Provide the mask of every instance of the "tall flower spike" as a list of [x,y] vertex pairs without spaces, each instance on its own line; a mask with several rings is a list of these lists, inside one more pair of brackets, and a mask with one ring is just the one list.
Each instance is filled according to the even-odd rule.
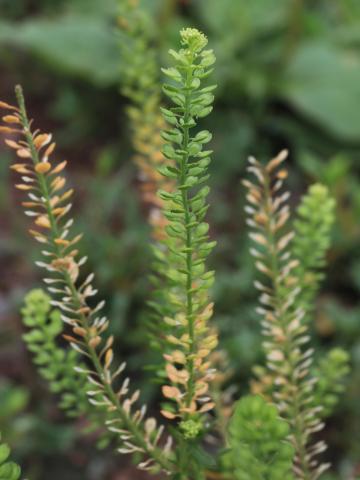
[[213,281],[213,272],[207,271],[205,265],[206,258],[214,246],[214,242],[208,242],[208,224],[203,221],[208,207],[206,201],[210,187],[202,185],[208,180],[207,168],[210,162],[211,151],[203,150],[203,146],[211,140],[211,133],[205,130],[192,135],[192,130],[197,124],[197,119],[211,113],[213,98],[212,92],[215,87],[201,87],[202,80],[211,73],[210,66],[216,61],[212,50],[204,50],[207,41],[205,36],[194,28],[181,30],[181,41],[183,48],[177,52],[169,50],[176,66],[162,70],[173,83],[164,85],[164,92],[176,105],[168,109],[162,109],[165,119],[172,127],[162,133],[166,142],[162,152],[170,163],[159,170],[163,176],[174,180],[174,188],[172,192],[159,191],[159,196],[164,202],[164,214],[168,222],[166,229],[167,235],[161,246],[155,249],[160,271],[165,278],[168,286],[165,302],[171,315],[163,318],[166,341],[165,361],[168,384],[163,386],[163,394],[167,401],[162,412],[164,416],[171,419],[178,418],[185,436],[194,437],[200,433],[202,426],[201,416],[215,406],[208,395],[208,385],[214,374],[209,361],[209,355],[217,344],[217,335],[209,331],[208,322],[213,312],[213,305],[209,300],[208,290]]
[[[143,201],[150,207],[148,220],[152,228],[152,236],[155,242],[164,241],[167,236],[165,228],[168,222],[163,213],[163,200],[155,193],[160,189],[170,192],[174,191],[175,185],[174,178],[161,175],[158,168],[166,165],[174,168],[175,163],[165,158],[161,151],[165,141],[160,132],[167,130],[168,126],[160,111],[161,97],[161,86],[158,70],[158,60],[155,46],[157,39],[158,29],[139,2],[131,0],[120,0],[118,23],[121,37],[120,46],[122,57],[122,80],[121,93],[130,100],[131,104],[126,109],[130,122],[133,147],[136,153],[133,158],[139,169]],[[151,278],[154,289],[150,304],[155,306],[147,323],[151,346],[157,353],[161,353],[166,345],[162,318],[172,316],[172,309],[168,307],[164,294],[167,287],[162,278],[153,276]],[[221,381],[225,377],[218,372],[211,385],[211,392],[216,404],[216,412],[218,417],[225,420],[229,411],[228,405],[225,407],[228,395],[221,391]],[[160,378],[164,378],[164,362],[159,358],[154,366]],[[165,264],[169,259],[163,242],[161,249],[162,253],[161,268],[165,271]],[[218,352],[214,352],[216,357],[210,357],[211,364],[218,359]],[[226,364],[226,354],[222,351],[222,365]],[[168,270],[173,267],[168,262]],[[225,430],[225,421],[221,429]],[[157,270],[158,262],[153,267]]]
[[119,377],[124,371],[125,363],[117,367],[113,366],[113,337],[102,338],[108,326],[108,319],[101,314],[105,302],[101,301],[91,307],[88,302],[97,292],[92,285],[94,275],[90,274],[85,280],[79,282],[81,266],[86,262],[86,257],[79,258],[78,243],[82,235],[71,236],[73,220],[66,217],[72,206],[68,202],[73,192],[65,188],[66,182],[63,172],[67,162],[56,163],[50,158],[56,147],[50,134],[32,130],[32,123],[27,116],[22,89],[18,86],[16,92],[18,107],[0,104],[2,108],[10,109],[12,113],[2,118],[7,127],[0,127],[3,132],[16,133],[18,140],[8,139],[4,142],[15,151],[21,162],[14,164],[11,168],[21,175],[22,183],[16,184],[17,188],[28,193],[29,200],[23,203],[26,215],[33,219],[34,225],[30,233],[43,247],[42,254],[44,259],[36,264],[46,271],[45,283],[54,299],[52,303],[62,311],[62,319],[72,330],[71,334],[63,335],[74,349],[89,359],[93,368],[77,367],[78,373],[86,376],[93,387],[88,393],[90,403],[110,412],[107,427],[118,436],[121,453],[139,453],[142,458],[139,464],[139,469],[152,470],[161,468],[166,472],[172,471],[172,464],[170,460],[171,437],[168,438],[162,452],[158,445],[163,432],[163,426],[158,427],[155,418],[145,419],[146,406],[137,409],[136,405],[140,392],[129,393],[129,378],[125,379],[119,383]]
[[162,176],[156,169],[164,164],[165,159],[161,151],[164,141],[160,135],[161,131],[167,127],[160,111],[161,85],[159,78],[159,70],[155,46],[155,36],[156,26],[149,21],[149,17],[139,3],[132,0],[120,0],[118,22],[120,39],[119,43],[122,57],[122,78],[121,93],[130,100],[131,104],[127,107],[126,111],[130,121],[133,147],[136,153],[133,158],[138,168],[143,201],[149,208],[149,214],[148,219],[152,229],[153,238],[158,241],[163,238],[167,222],[162,213],[163,201],[156,194],[159,187],[167,191],[172,191],[173,180]]
[[[155,243],[165,239],[167,235],[165,228],[168,222],[163,213],[163,200],[156,194],[159,188],[169,192],[173,190],[174,180],[161,175],[158,169],[167,161],[161,151],[164,143],[160,132],[166,128],[166,123],[160,111],[161,93],[160,70],[156,53],[156,26],[149,20],[149,16],[140,3],[132,0],[119,0],[119,15],[118,20],[120,41],[119,43],[122,59],[121,93],[131,102],[125,109],[130,121],[131,139],[135,153],[133,159],[138,169],[142,199],[148,211],[148,221],[152,229],[152,237]],[[163,377],[163,362],[160,356],[163,349],[164,336],[159,333],[162,318],[170,313],[165,305],[164,296],[165,287],[162,279],[152,276],[151,280],[153,287],[152,297],[157,300],[149,304],[156,304],[158,308],[152,310],[146,325],[148,331],[151,348],[158,354],[155,367],[160,377]],[[163,256],[164,262],[167,257]]]
[[291,437],[296,453],[294,472],[300,480],[316,480],[328,468],[329,464],[319,464],[315,457],[327,448],[323,440],[311,445],[311,436],[323,428],[320,413],[320,407],[313,407],[313,388],[318,379],[311,375],[309,370],[313,361],[313,349],[306,347],[310,339],[303,320],[304,310],[296,304],[301,289],[292,280],[292,271],[298,266],[298,260],[293,260],[289,252],[289,246],[294,234],[285,227],[290,214],[288,203],[289,192],[281,193],[283,181],[287,176],[287,171],[281,166],[288,153],[284,150],[264,167],[255,158],[250,158],[248,170],[256,179],[255,184],[245,179],[244,183],[248,190],[246,212],[248,216],[247,222],[251,229],[250,237],[257,246],[251,250],[257,268],[265,278],[265,282],[255,281],[255,287],[260,290],[260,306],[257,312],[263,316],[262,326],[265,339],[263,344],[267,359],[268,375],[273,385],[272,390],[273,400],[290,425]]
[[[157,54],[155,47],[157,28],[139,3],[131,0],[120,0],[118,21],[121,38],[120,47],[123,61],[121,93],[129,99],[131,103],[126,109],[130,122],[133,146],[136,153],[133,158],[140,172],[141,186],[143,201],[150,207],[148,220],[152,228],[152,235],[155,242],[162,241],[161,254],[161,262],[154,261],[154,271],[158,270],[159,265],[161,270],[172,269],[168,253],[164,247],[164,240],[169,237],[166,228],[168,222],[163,213],[164,200],[155,194],[160,189],[171,193],[175,187],[174,178],[161,175],[159,168],[165,165],[175,167],[175,162],[165,158],[161,151],[165,141],[160,132],[167,130],[169,126],[160,113],[161,84],[159,80]],[[152,275],[151,279],[153,286],[153,301],[149,302],[154,307],[147,323],[151,347],[160,354],[166,346],[163,324],[163,317],[172,317],[173,311],[166,298],[167,282],[162,278]],[[225,399],[225,394],[220,390],[222,376],[218,371],[211,385],[211,391],[216,404],[216,412],[219,419],[218,425],[225,431],[226,417],[222,410],[230,411],[222,405]],[[155,366],[160,378],[164,378],[164,363],[159,357]],[[222,352],[222,365],[226,364],[226,354]],[[215,357],[210,357],[211,364],[218,358],[215,351]],[[167,268],[164,263],[169,263]]]
[[[158,28],[149,18],[140,3],[132,0],[120,0],[118,23],[120,29],[119,34],[121,38],[120,48],[123,61],[121,93],[130,100],[131,104],[126,109],[130,122],[133,147],[136,153],[133,158],[139,170],[139,176],[141,183],[142,199],[149,208],[148,220],[152,228],[152,237],[155,242],[162,242],[162,247],[157,250],[157,258],[154,263],[153,270],[171,270],[171,266],[169,256],[164,244],[169,237],[166,228],[168,222],[163,213],[164,200],[155,194],[160,189],[171,193],[175,187],[174,178],[161,175],[158,168],[166,165],[174,168],[175,162],[165,158],[161,151],[165,141],[160,132],[167,130],[168,126],[160,111],[161,99],[161,86],[158,70],[158,63],[156,47]],[[154,366],[160,378],[164,378],[164,361],[160,356],[166,346],[166,336],[164,332],[163,317],[172,317],[173,311],[167,300],[166,290],[168,286],[166,280],[158,276],[152,275],[151,280],[153,286],[152,299],[149,303],[153,308],[147,323],[151,347],[159,354]],[[218,371],[211,386],[213,397],[216,397],[216,412],[223,421],[217,423],[225,429],[226,418],[223,414],[222,403],[225,397],[219,388],[221,376]],[[222,363],[226,364],[224,351]],[[209,358],[212,362],[219,357]]]

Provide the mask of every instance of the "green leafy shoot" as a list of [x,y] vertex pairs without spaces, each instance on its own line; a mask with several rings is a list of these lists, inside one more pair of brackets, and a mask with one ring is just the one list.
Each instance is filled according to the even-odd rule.
[[85,368],[85,364],[81,360],[79,353],[73,349],[63,348],[58,342],[58,338],[63,332],[63,324],[60,311],[56,309],[51,309],[51,298],[41,289],[34,289],[26,295],[22,312],[23,323],[30,330],[22,336],[33,355],[33,361],[42,377],[47,381],[51,392],[60,396],[59,406],[71,417],[79,417],[84,416],[88,422],[85,432],[96,431],[101,434],[98,446],[105,447],[114,435],[103,427],[105,420],[105,411],[103,414],[90,403],[87,393],[92,386],[84,376],[75,371],[79,368]]
[[295,477],[291,474],[293,458],[295,451],[288,440],[290,429],[287,422],[280,418],[276,406],[269,403],[259,396],[246,396],[236,403],[233,415],[229,423],[229,450],[224,457],[225,463],[233,474],[228,476],[237,480],[291,480]]
[[206,269],[206,259],[216,243],[208,240],[209,225],[204,221],[208,206],[206,199],[209,192],[207,183],[211,151],[204,148],[212,137],[210,132],[203,130],[194,131],[199,119],[209,114],[212,108],[214,86],[203,86],[203,80],[210,75],[215,58],[212,50],[204,50],[207,43],[205,35],[195,29],[188,28],[180,31],[182,48],[178,51],[170,50],[174,66],[162,70],[171,82],[164,85],[163,90],[173,103],[171,107],[162,110],[165,119],[171,127],[161,133],[165,141],[163,152],[169,163],[158,170],[162,175],[175,181],[173,191],[159,190],[159,196],[164,202],[163,213],[168,222],[166,229],[167,235],[159,246],[154,248],[157,261],[157,274],[164,279],[166,297],[161,297],[162,304],[157,306],[163,327],[158,329],[165,339],[164,358],[166,362],[165,368],[168,384],[163,386],[163,394],[167,401],[162,410],[163,415],[170,419],[179,418],[182,431],[187,438],[195,438],[203,429],[201,417],[214,406],[207,393],[209,382],[213,376],[208,357],[217,344],[217,336],[209,329],[208,321],[212,315],[213,305],[209,300],[209,289],[213,283],[214,273]]
[[0,436],[0,480],[16,480],[20,479],[21,474],[21,470],[19,466],[15,463],[9,460],[10,452],[10,448],[5,444],[1,442],[1,434]]
[[333,348],[322,357],[314,368],[314,374],[318,379],[314,389],[314,405],[322,405],[321,416],[325,418],[331,415],[339,401],[340,396],[344,392],[346,384],[346,378],[350,371],[350,357],[348,353],[341,348]]
[[313,309],[314,299],[324,275],[321,270],[326,264],[325,257],[330,245],[331,229],[335,219],[334,213],[335,207],[335,201],[331,196],[326,186],[319,184],[315,184],[309,187],[307,194],[303,198],[297,210],[294,225],[294,238],[292,244],[292,249],[293,257],[299,260],[297,267],[293,271],[294,283],[300,286],[301,290],[297,303],[304,309],[306,319]]

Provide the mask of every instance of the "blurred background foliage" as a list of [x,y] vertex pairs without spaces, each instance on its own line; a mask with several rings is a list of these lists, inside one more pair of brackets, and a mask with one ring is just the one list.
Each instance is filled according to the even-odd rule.
[[[327,185],[337,201],[337,217],[326,280],[320,294],[313,322],[314,342],[320,352],[336,345],[346,348],[351,355],[352,371],[347,381],[347,391],[324,432],[330,445],[328,456],[335,466],[328,479],[347,479],[360,465],[360,107],[360,2],[356,0],[223,0],[143,0],[140,7],[146,10],[156,43],[160,65],[166,63],[166,53],[176,40],[179,28],[190,25],[202,28],[219,58],[215,74],[218,87],[214,112],[205,126],[214,132],[211,207],[208,218],[218,246],[211,260],[218,274],[215,287],[216,317],[224,347],[229,353],[238,393],[247,393],[252,364],[261,360],[258,318],[254,311],[256,300],[252,284],[255,274],[249,254],[243,214],[244,192],[240,185],[249,153],[266,159],[285,146],[291,150],[290,181],[294,206],[310,182],[319,181]],[[76,188],[77,228],[85,233],[83,247],[90,257],[89,269],[96,271],[98,286],[106,297],[120,356],[128,358],[132,371],[150,399],[157,394],[142,366],[152,361],[143,327],[149,313],[145,302],[149,295],[150,233],[140,196],[137,170],[133,163],[129,123],[126,115],[127,99],[119,94],[128,65],[122,60],[117,22],[118,0],[0,0],[0,88],[2,100],[12,100],[14,83],[23,83],[30,111],[44,131],[55,130],[60,153],[70,161],[70,181]],[[18,316],[24,294],[40,282],[32,263],[37,253],[24,233],[24,222],[8,168],[11,159],[1,148],[0,175],[0,429],[32,480],[55,479],[146,479],[104,452],[93,452],[94,438],[81,436],[82,425],[65,419],[45,384],[38,377],[21,340],[23,329]]]

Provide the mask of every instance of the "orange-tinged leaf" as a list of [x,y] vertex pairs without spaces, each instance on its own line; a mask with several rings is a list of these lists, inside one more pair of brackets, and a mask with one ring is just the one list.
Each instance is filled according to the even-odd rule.
[[110,364],[111,365],[113,358],[113,351],[110,347],[110,349],[108,349],[105,355],[105,360],[104,365],[105,363],[105,368],[109,368]]
[[[43,234],[34,230],[30,229],[29,232],[32,236],[37,237],[43,237]],[[44,238],[46,238],[45,236]]]
[[50,134],[40,134],[36,136],[33,141],[35,146],[38,150],[45,146],[46,145],[51,141],[52,135]]
[[60,177],[56,177],[51,184],[51,188],[52,187],[54,191],[57,191],[63,188],[66,182],[65,178],[58,176]]
[[267,164],[266,169],[269,173],[282,163],[287,157],[288,155],[288,150],[282,150],[280,153]]
[[63,246],[68,246],[70,242],[68,240],[60,238],[57,238],[54,240],[55,244]]
[[183,369],[181,370],[176,369],[173,365],[167,363],[166,368],[166,372],[171,382],[176,383],[184,384],[188,381],[189,377],[189,372]]
[[174,419],[176,418],[176,414],[173,413],[166,410],[161,410],[161,412],[160,412],[165,418],[170,419]]
[[52,154],[56,146],[56,144],[54,141],[46,150],[44,154],[45,157],[47,157]]
[[25,148],[21,148],[15,153],[21,158],[31,158],[31,154],[29,150]]
[[184,406],[179,410],[182,412],[187,413],[191,413],[189,414],[195,413],[197,409],[196,404],[196,402],[192,401],[190,405],[191,406]]
[[74,337],[71,336],[66,334],[64,334],[62,335],[64,339],[71,343],[80,343],[79,340]]
[[[89,313],[91,311],[90,307],[86,306],[84,306],[77,310],[77,313],[81,314],[85,314],[85,315]],[[96,333],[96,329],[95,328],[93,333]],[[72,255],[72,253],[68,254],[71,255]]]
[[165,398],[173,399],[174,400],[178,400],[181,398],[181,394],[180,390],[176,387],[165,385],[162,388],[162,392]]
[[18,143],[14,141],[9,139],[5,139],[5,141],[6,145],[12,148],[17,149],[21,148],[21,147]]
[[64,161],[59,164],[53,169],[51,173],[54,174],[60,173],[66,166],[67,165],[67,161],[66,160]]
[[80,337],[85,337],[87,333],[87,332],[84,328],[76,326],[76,327],[73,328],[73,332],[77,335],[82,336]]
[[71,197],[71,196],[74,192],[74,189],[70,189],[67,191],[61,196],[60,200],[62,201],[66,200]]
[[8,123],[12,123],[21,124],[20,119],[15,115],[7,115],[2,118],[4,122]]
[[74,283],[77,279],[79,274],[79,267],[77,263],[72,259],[69,265],[68,271],[71,279]]
[[1,101],[0,102],[0,108],[8,109],[13,110],[18,110],[18,108],[11,105],[5,102]]
[[185,354],[181,351],[179,350],[175,350],[169,354],[164,354],[164,358],[170,362],[172,363],[176,363],[185,364],[186,360]]
[[213,409],[215,406],[216,405],[212,402],[210,402],[202,406],[199,410],[200,413],[203,413]]
[[5,126],[0,126],[0,132],[6,133],[10,133],[19,132],[19,130],[9,127]]
[[89,341],[89,345],[93,348],[96,348],[101,342],[101,337],[97,336],[93,338]]
[[15,184],[15,188],[19,189],[20,190],[26,191],[28,190],[32,190],[30,189],[34,188],[28,185],[22,184]]
[[41,162],[37,164],[36,163],[35,170],[36,172],[42,174],[47,173],[51,168],[51,164],[48,162]]
[[54,209],[53,210],[53,214],[56,216],[61,215],[66,211],[65,207],[59,207]]
[[207,394],[208,388],[209,388],[208,383],[200,381],[199,380],[196,384],[195,388],[197,397],[204,395],[206,392]]
[[35,224],[41,227],[50,229],[51,228],[51,224],[47,215],[41,215],[35,219]]
[[18,173],[23,174],[30,174],[32,173],[31,170],[28,169],[26,164],[14,164],[10,166],[10,168]]
[[284,169],[283,169],[279,171],[276,176],[278,176],[276,177],[282,180],[286,179],[288,175],[288,171]]
[[59,202],[60,201],[60,197],[55,195],[56,196],[54,196],[50,199],[50,203],[49,201],[51,207],[55,207]]

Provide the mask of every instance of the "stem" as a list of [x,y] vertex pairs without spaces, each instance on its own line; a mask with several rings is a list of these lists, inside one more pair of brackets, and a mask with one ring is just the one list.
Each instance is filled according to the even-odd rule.
[[[181,192],[184,214],[184,219],[186,234],[185,246],[186,256],[186,312],[189,340],[189,355],[186,362],[186,369],[189,373],[189,378],[187,383],[186,402],[187,407],[190,407],[194,394],[195,383],[194,372],[194,362],[193,355],[195,351],[195,336],[193,306],[193,294],[192,290],[193,280],[193,254],[191,216],[188,193],[188,188],[183,188]],[[192,72],[192,65],[194,58],[194,54],[192,54],[186,73],[185,88],[185,97],[183,134],[182,149],[185,153],[183,154],[180,166],[180,186],[184,186],[186,181],[189,158],[189,154],[188,150],[190,138],[190,129],[189,122],[191,118],[190,111],[191,90],[190,88],[193,77]],[[189,480],[189,475],[191,468],[189,464],[189,456],[186,443],[182,438],[179,450],[179,476],[178,480]],[[185,419],[191,418],[191,414],[186,412]]]
[[[192,259],[193,255],[192,240],[192,226],[190,225],[191,217],[188,194],[188,188],[182,189],[182,199],[184,210],[184,218],[186,233],[186,268],[187,272],[186,285],[186,310],[189,339],[190,357],[187,362],[187,370],[189,374],[187,397],[187,406],[190,406],[194,392],[194,361],[192,356],[195,351],[194,314],[193,316],[193,293],[192,291],[193,277],[192,269],[193,271]],[[192,67],[189,66],[186,74],[185,91],[184,121],[182,149],[186,152],[182,157],[180,179],[180,185],[183,186],[186,180],[189,157],[188,149],[190,136],[189,133],[190,129],[189,125],[190,117],[190,106],[191,92],[190,88],[192,80]],[[192,64],[193,58],[190,63]]]
[[303,15],[304,4],[304,0],[291,0],[290,5],[288,23],[289,26],[284,44],[283,58],[282,59],[284,64],[287,64],[291,58],[291,57],[299,42],[302,29]]
[[[123,408],[116,393],[111,385],[106,379],[107,378],[98,353],[89,343],[91,337],[90,330],[90,315],[82,313],[78,317],[81,325],[88,333],[84,338],[86,348],[97,374],[106,394],[118,413],[121,420],[134,437],[138,445],[165,470],[171,470],[170,464],[159,450],[149,448],[142,431],[130,418]],[[50,197],[49,190],[46,178],[43,174],[36,173],[41,195],[44,199],[45,207],[50,223],[50,237],[52,247],[58,259],[62,257],[61,249],[53,240],[59,236],[59,229],[50,204]],[[33,141],[33,137],[30,128],[30,123],[27,116],[24,98],[21,87],[17,85],[16,93],[22,122],[26,139],[29,146],[34,164],[39,163],[39,155]],[[74,306],[78,310],[86,305],[81,297],[74,282],[67,271],[62,272],[64,281],[71,293]]]
[[[294,373],[296,368],[296,363],[293,358],[292,352],[295,347],[292,343],[291,338],[286,337],[283,347],[283,353],[289,365],[289,370],[290,374],[288,380],[292,388],[293,394],[292,402],[289,404],[292,411],[288,418],[295,419],[295,422],[290,421],[293,427],[293,432],[295,444],[300,466],[304,474],[303,480],[312,480],[311,471],[307,458],[306,447],[306,438],[304,435],[304,427],[302,419],[302,415],[301,402],[299,398],[299,383]],[[280,313],[285,300],[281,290],[282,286],[280,282],[280,268],[278,256],[276,252],[276,247],[277,241],[270,222],[266,223],[266,235],[269,240],[270,260],[273,283],[275,304],[274,308],[281,327],[285,330],[288,323],[287,315]],[[272,219],[271,198],[272,198],[269,174],[263,169],[265,197],[264,208],[268,218]]]

